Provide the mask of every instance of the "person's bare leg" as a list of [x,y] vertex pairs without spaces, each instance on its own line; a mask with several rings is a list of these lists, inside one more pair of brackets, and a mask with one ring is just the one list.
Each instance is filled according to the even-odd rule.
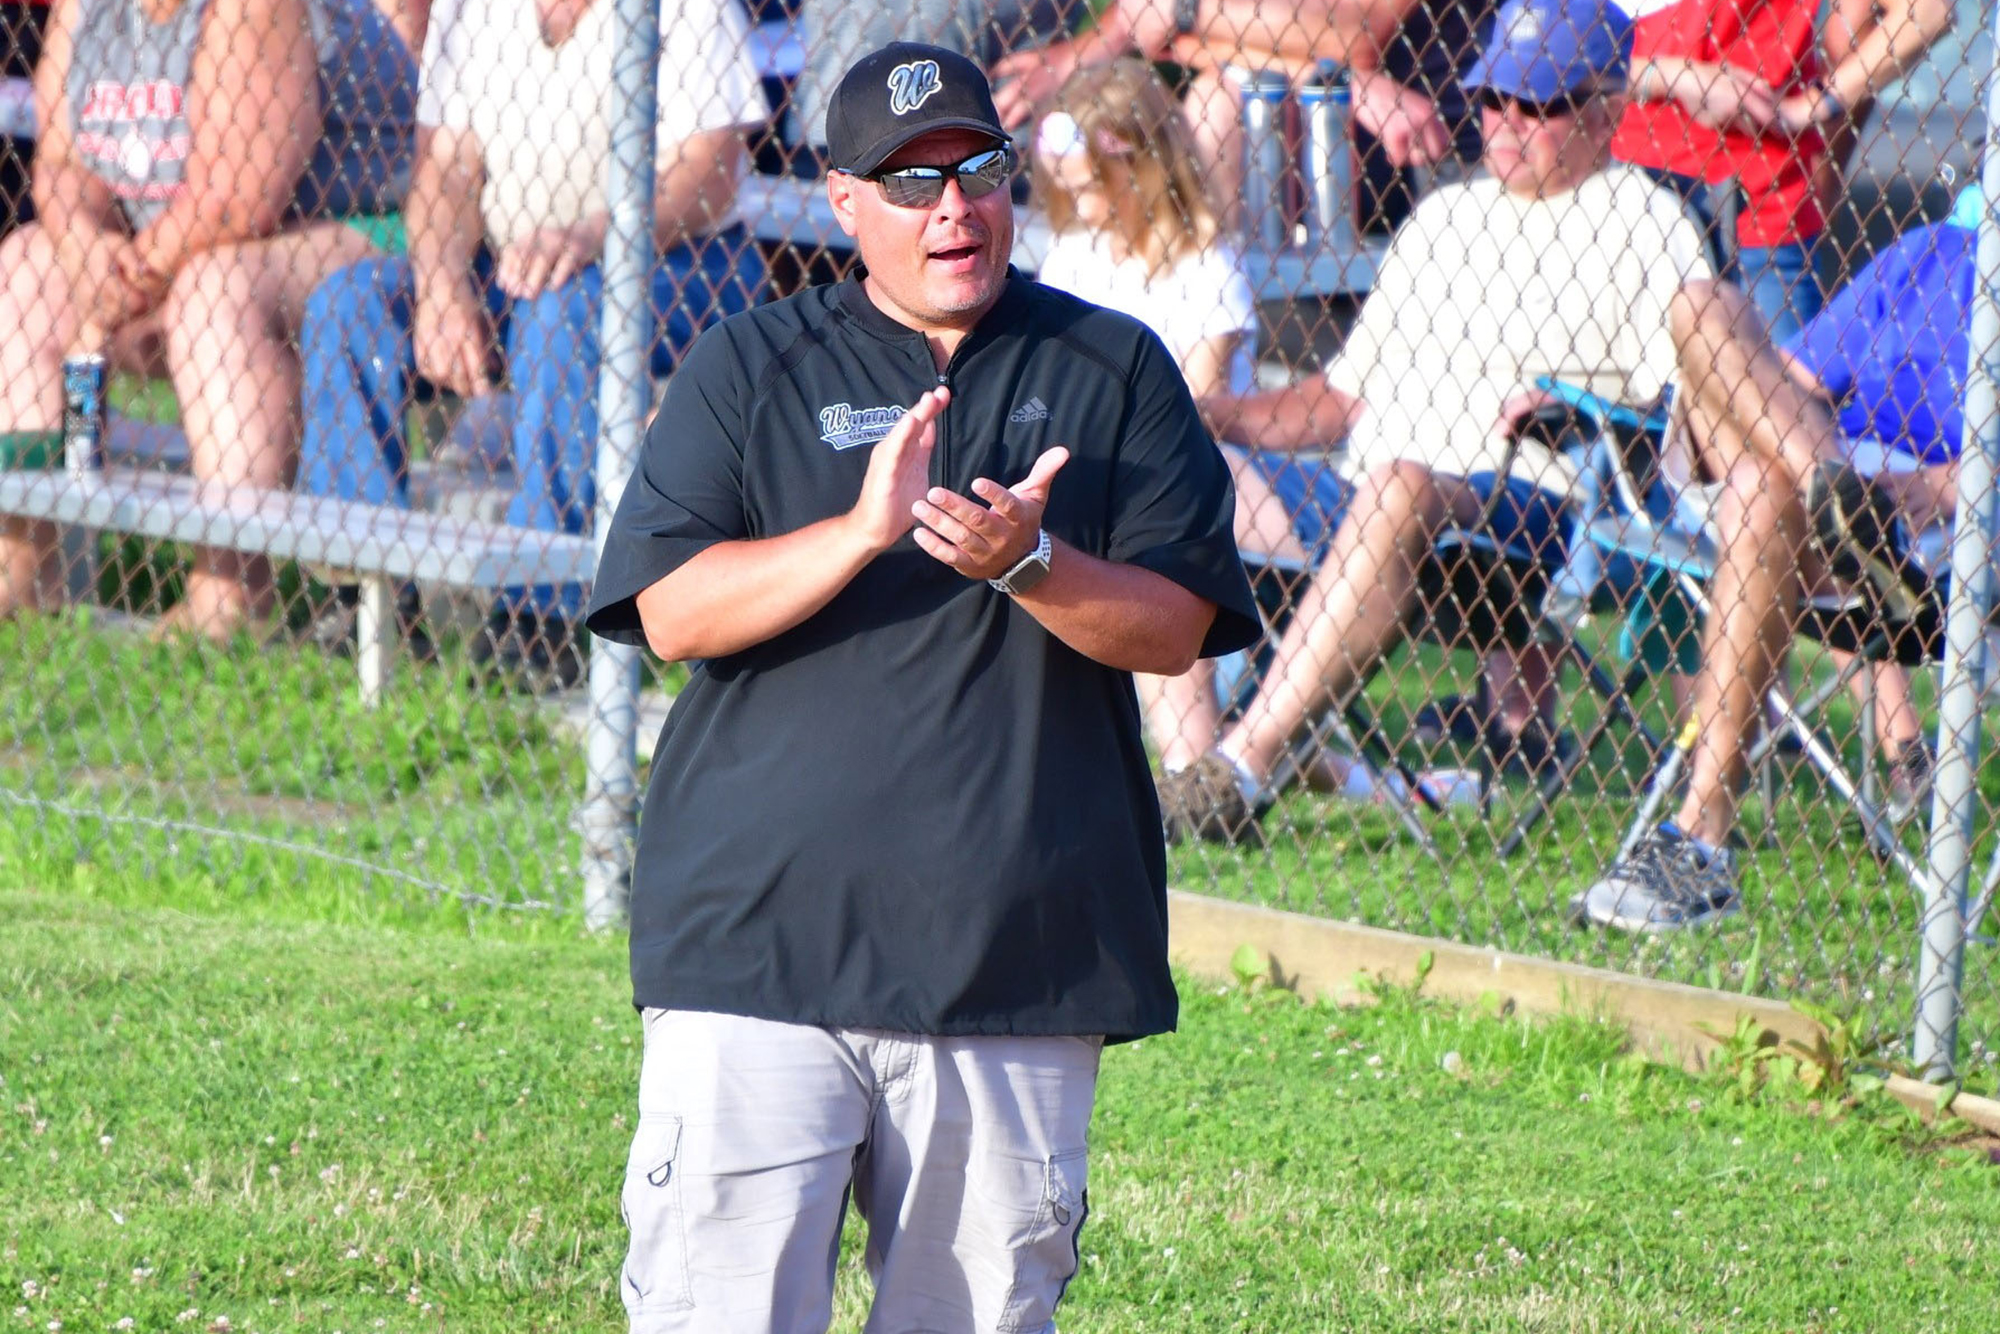
[[1915,468],[1906,472],[1896,471],[1884,472],[1876,480],[1893,498],[1912,532],[1921,532],[1932,527],[1950,523],[1955,516],[1957,492],[1958,464],[1953,462]]
[[1445,520],[1469,504],[1476,514],[1477,499],[1461,480],[1438,477],[1419,464],[1399,462],[1374,470],[1360,483],[1319,576],[1304,591],[1257,696],[1221,745],[1225,754],[1259,778],[1269,779],[1294,734],[1326,703],[1344,698],[1404,636],[1405,620],[1416,594],[1416,569]]
[[[1766,460],[1782,462],[1792,477],[1805,479],[1816,462],[1838,456],[1837,422],[1825,398],[1806,389],[1789,375],[1759,314],[1746,295],[1728,283],[1706,281],[1687,284],[1672,301],[1670,311],[1684,393],[1692,395],[1694,410],[1710,425],[1710,462],[1718,478],[1733,469],[1743,448]],[[1718,433],[1714,427],[1725,420],[1729,429]]]
[[1721,557],[1710,590],[1711,612],[1704,636],[1702,667],[1696,681],[1693,717],[1699,722],[1688,788],[1675,820],[1682,831],[1717,847],[1726,840],[1735,820],[1737,795],[1745,779],[1747,746],[1761,718],[1762,700],[1781,668],[1792,634],[1792,611],[1799,599],[1807,522],[1795,482],[1776,465],[1762,466],[1746,459],[1730,472],[1715,516],[1723,537]]
[[[1183,769],[1216,746],[1222,723],[1214,663],[1204,660],[1180,676],[1168,678],[1141,673],[1134,678],[1148,735],[1152,738],[1163,770],[1170,773]],[[1308,556],[1292,527],[1284,504],[1240,448],[1222,447],[1237,488],[1234,528],[1239,550],[1251,556],[1302,564]]]
[[1225,233],[1235,234],[1242,228],[1241,203],[1243,168],[1243,144],[1241,124],[1243,90],[1230,75],[1219,69],[1207,69],[1196,74],[1188,86],[1183,102],[1184,113],[1192,130],[1197,153],[1201,158],[1210,192],[1222,212],[1219,220]]
[[1187,672],[1171,678],[1139,673],[1134,677],[1148,734],[1152,737],[1163,771],[1172,773],[1184,768],[1215,746],[1222,720],[1216,693],[1216,674],[1213,662],[1203,659]]
[[1298,564],[1308,560],[1308,553],[1299,539],[1286,505],[1239,447],[1222,446],[1221,451],[1230,467],[1236,495],[1233,528],[1239,550],[1247,555]]
[[1552,713],[1556,675],[1554,661],[1549,649],[1539,644],[1529,644],[1518,650],[1493,649],[1483,655],[1482,665],[1492,706],[1492,716],[1509,736],[1517,735],[1533,721],[1547,721]]
[[[267,240],[220,248],[190,260],[177,275],[167,304],[168,359],[197,478],[222,485],[274,489],[289,486],[300,426],[301,369],[296,336],[312,288],[335,269],[374,254],[373,246],[355,231],[337,223],[318,223]],[[273,600],[269,559],[218,548],[197,548],[184,599],[161,623],[166,632],[194,631],[220,641],[254,617],[268,615]]]
[[[62,410],[61,361],[80,331],[68,279],[57,260],[53,240],[39,223],[28,223],[0,241],[0,355],[0,433],[60,431]],[[61,578],[54,525],[11,517],[0,520],[0,617],[54,604],[60,600]]]

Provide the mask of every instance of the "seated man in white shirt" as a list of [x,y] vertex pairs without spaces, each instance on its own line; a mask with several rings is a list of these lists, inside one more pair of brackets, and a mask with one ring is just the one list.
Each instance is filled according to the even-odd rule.
[[[423,136],[406,206],[409,257],[366,261],[333,275],[312,296],[301,340],[306,368],[300,490],[377,504],[408,504],[404,416],[416,377],[468,399],[489,391],[501,369],[512,392],[510,435],[518,490],[506,518],[512,525],[573,534],[588,531],[593,504],[602,282],[599,265],[609,220],[607,196],[615,26],[612,0],[482,0],[436,8],[421,73],[418,120]],[[653,230],[660,254],[650,285],[652,374],[664,375],[704,326],[753,305],[764,283],[763,263],[737,218],[736,191],[747,161],[744,128],[769,114],[747,46],[747,21],[736,0],[677,0],[661,7]],[[572,684],[581,674],[573,624],[580,613],[580,589],[555,585],[507,590],[471,649],[483,672],[519,688],[541,689]]]
[[1463,82],[1482,110],[1487,176],[1428,196],[1398,233],[1348,341],[1323,378],[1273,392],[1207,399],[1203,407],[1217,436],[1272,449],[1321,448],[1344,437],[1359,484],[1330,552],[1297,607],[1256,696],[1213,753],[1161,781],[1162,807],[1171,837],[1233,842],[1250,837],[1283,783],[1289,746],[1310,720],[1357,689],[1405,635],[1421,564],[1444,528],[1490,516],[1490,534],[1507,546],[1533,546],[1549,564],[1559,562],[1566,500],[1574,480],[1570,462],[1530,439],[1508,447],[1515,426],[1544,401],[1534,386],[1543,375],[1581,384],[1612,400],[1639,403],[1656,399],[1676,365],[1669,304],[1685,281],[1710,276],[1701,236],[1676,197],[1607,154],[1629,58],[1631,21],[1605,0],[1513,0],[1498,15],[1494,36]]

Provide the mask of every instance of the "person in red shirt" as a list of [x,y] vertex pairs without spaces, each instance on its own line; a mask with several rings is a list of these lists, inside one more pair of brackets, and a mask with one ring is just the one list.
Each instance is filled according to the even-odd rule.
[[1746,290],[1780,339],[1817,313],[1823,299],[1813,266],[1814,243],[1826,226],[1827,182],[1839,183],[1829,148],[1848,133],[1877,93],[1915,64],[1952,25],[1951,0],[1834,0],[1823,30],[1818,23],[1820,0],[1637,0],[1630,100],[1612,147],[1615,157],[1646,168],[1681,191],[1712,229],[1722,222],[1728,193],[1737,194],[1733,235],[1722,237],[1726,273]]

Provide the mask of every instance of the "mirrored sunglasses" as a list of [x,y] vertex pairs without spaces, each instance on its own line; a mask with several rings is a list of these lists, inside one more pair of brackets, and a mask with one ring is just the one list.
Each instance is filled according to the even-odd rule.
[[979,199],[1003,187],[1011,177],[1015,163],[1011,147],[1004,146],[975,154],[954,165],[944,166],[915,165],[863,175],[863,179],[875,181],[887,203],[904,208],[931,208],[941,200],[948,180],[955,178],[964,197],[969,200]]

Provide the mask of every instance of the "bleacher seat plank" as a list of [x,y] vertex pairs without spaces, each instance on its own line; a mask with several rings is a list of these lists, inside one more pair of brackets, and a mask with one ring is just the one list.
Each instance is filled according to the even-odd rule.
[[239,488],[223,492],[182,474],[113,469],[80,477],[49,471],[0,471],[0,513],[270,555],[356,574],[482,589],[590,580],[597,564],[594,543],[588,538],[486,523],[466,518],[362,504],[289,492]]

